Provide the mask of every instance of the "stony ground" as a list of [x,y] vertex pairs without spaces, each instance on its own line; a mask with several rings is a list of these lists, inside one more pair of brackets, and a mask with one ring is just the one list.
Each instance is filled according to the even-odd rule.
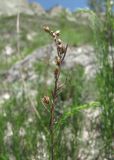
[[[100,150],[102,146],[102,140],[100,134],[100,114],[101,110],[98,108],[94,109],[88,109],[83,111],[83,118],[82,122],[83,126],[81,133],[79,133],[79,142],[81,146],[80,146],[78,158],[82,160],[92,160],[97,159],[102,160]],[[56,53],[56,49],[54,45],[47,45],[47,46],[37,49],[31,54],[27,56],[22,60],[17,62],[8,70],[6,74],[3,78],[4,83],[9,84],[13,84],[14,85],[21,80],[25,81],[24,82],[24,83],[29,84],[28,82],[36,81],[35,80],[39,75],[36,74],[34,68],[34,64],[39,62],[44,59],[48,59],[50,64],[51,62],[54,66],[54,58]],[[87,81],[94,78],[97,68],[94,48],[90,45],[82,45],[84,46],[77,47],[73,47],[69,46],[68,51],[66,57],[65,63],[62,66],[71,70],[78,64],[79,64],[84,67],[84,74],[86,78]],[[7,125],[7,129],[5,132],[5,141],[10,141],[9,137],[12,137],[13,133],[12,129],[12,125],[8,122]],[[4,91],[2,95],[1,96],[1,104],[2,104],[11,97],[11,93],[8,91]],[[89,91],[84,91],[86,92],[84,96],[88,96],[83,98],[86,100],[84,101],[88,102],[92,101],[96,98],[94,97],[93,96],[92,98],[91,87]],[[26,93],[34,97],[35,95],[35,88],[31,89],[32,88],[28,85],[26,85],[27,88]],[[65,135],[66,133],[71,131],[69,129],[67,130],[66,128]],[[51,83],[51,79],[52,78],[48,79],[48,83]],[[67,137],[70,144],[71,139],[69,139],[66,135],[66,139]],[[17,90],[17,95],[19,94],[20,90]],[[23,135],[25,131],[21,128]],[[85,90],[88,90],[89,86],[88,87],[87,85]],[[23,86],[21,86],[17,89],[19,89]],[[70,156],[68,160],[71,160]],[[69,138],[70,136],[71,132],[70,134],[69,132]],[[14,89],[14,87],[12,88],[9,89]],[[94,85],[93,83],[93,87],[94,89]]]

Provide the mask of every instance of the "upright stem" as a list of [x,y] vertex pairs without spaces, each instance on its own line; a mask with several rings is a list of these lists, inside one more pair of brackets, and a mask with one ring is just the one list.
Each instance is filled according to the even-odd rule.
[[56,104],[57,92],[58,86],[58,82],[60,74],[60,65],[59,67],[59,71],[58,76],[55,76],[55,84],[54,89],[52,93],[52,98],[53,100],[51,108],[51,112],[50,125],[50,129],[51,143],[51,160],[54,160],[54,118],[55,120],[54,116],[54,112]]
[[[54,135],[53,128],[53,124],[51,124],[50,129],[51,143],[51,160],[54,160]],[[51,114],[51,118],[53,119],[54,117],[53,116],[54,112],[54,108],[53,106],[53,110]]]
[[[58,92],[59,91],[61,87],[59,85],[59,83],[58,83],[61,71],[61,64],[62,64],[64,59],[66,55],[68,45],[67,44],[65,48],[65,46],[59,37],[60,33],[60,31],[58,30],[55,32],[51,31],[49,27],[47,26],[43,28],[45,29],[44,30],[52,36],[56,45],[57,51],[56,61],[55,60],[56,64],[56,68],[54,72],[55,83],[54,84],[54,88],[52,92],[52,95],[50,109],[50,144],[51,142],[50,147],[50,159],[53,160],[54,160],[54,128],[55,114],[54,116],[55,111],[55,107],[57,102]],[[50,104],[49,101],[50,103],[50,98],[48,96],[44,96],[44,98],[42,100],[43,103],[46,104]]]

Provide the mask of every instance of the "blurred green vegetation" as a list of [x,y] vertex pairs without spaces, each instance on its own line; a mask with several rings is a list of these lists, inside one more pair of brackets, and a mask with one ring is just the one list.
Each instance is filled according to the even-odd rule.
[[[31,154],[33,157],[37,157],[37,155],[43,156],[42,154],[40,155],[40,148],[43,153],[42,148],[46,149],[47,154],[48,156],[50,142],[49,141],[49,120],[50,114],[47,107],[46,109],[41,102],[41,98],[45,95],[51,95],[51,91],[54,84],[47,85],[47,81],[54,78],[51,74],[55,66],[49,64],[49,60],[43,60],[36,63],[34,67],[35,67],[35,72],[39,75],[36,81],[32,83],[33,88],[36,89],[37,93],[35,97],[34,102],[28,95],[29,91],[26,92],[24,89],[18,93],[18,91],[13,91],[11,98],[3,104],[3,107],[0,113],[0,123],[1,127],[0,134],[0,143],[2,147],[0,151],[0,160],[7,160],[7,154],[13,154],[17,160],[23,159],[30,160]],[[68,111],[73,110],[74,107],[78,107],[78,105],[82,104],[81,98],[82,94],[84,77],[84,70],[81,65],[77,65],[71,69],[64,69],[62,73],[61,80],[65,83],[65,87],[63,92],[59,94],[59,102],[56,108],[55,115],[56,113],[56,121],[58,121],[59,116]],[[79,128],[81,121],[82,117],[81,112],[68,119],[67,123],[64,124],[61,129],[57,131],[56,140],[57,145],[56,146],[56,157],[61,160],[68,157],[70,154],[75,160],[75,155],[78,150],[77,145],[78,147],[78,139],[76,139],[77,133],[82,128]],[[61,137],[64,137],[66,127],[70,127],[72,122],[72,129],[75,135],[75,139],[70,142],[72,147],[71,151],[66,154],[67,148],[67,139],[63,141]],[[10,143],[7,138],[6,144],[4,144],[4,136],[5,136],[8,123],[10,123],[12,127],[13,135],[9,136],[10,140]],[[37,136],[41,134],[46,137],[46,141],[45,141]],[[22,128],[22,135],[20,135],[20,131]],[[38,141],[41,146],[37,147],[38,145]],[[63,153],[61,157],[61,149]],[[33,101],[33,104],[30,102]],[[31,121],[29,120],[31,117]],[[15,92],[17,95],[16,97]]]

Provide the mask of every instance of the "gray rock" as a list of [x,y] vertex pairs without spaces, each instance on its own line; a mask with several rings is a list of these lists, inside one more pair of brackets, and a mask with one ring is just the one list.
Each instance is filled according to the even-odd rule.
[[18,10],[20,13],[33,14],[32,10],[30,8],[27,0],[2,0],[4,1],[0,1],[0,15],[14,15],[18,13]]
[[91,109],[87,109],[83,111],[83,120],[84,118],[83,124],[84,122],[82,129],[79,139],[79,143],[81,144],[80,147],[78,155],[78,158],[82,160],[86,160],[84,159],[91,160],[98,159],[98,160],[102,159],[102,155],[103,156],[101,151],[102,149],[103,143],[102,138],[100,132],[100,121],[101,109],[99,108],[89,108]]
[[32,3],[31,4],[31,8],[34,13],[39,15],[46,14],[46,13],[45,9],[39,4],[34,2]]
[[[7,81],[11,82],[17,80],[19,80],[21,77],[23,73],[25,78],[26,77],[28,79],[26,76],[28,76],[29,78],[34,77],[34,72],[32,72],[32,68],[33,64],[39,60],[40,60],[48,56],[50,57],[50,62],[51,60],[54,64],[54,58],[56,54],[56,49],[54,45],[47,45],[47,46],[40,48],[35,51],[30,55],[29,55],[22,60],[18,62],[8,71],[7,76]],[[76,64],[81,64],[85,69],[85,73],[88,79],[94,76],[96,71],[95,57],[94,50],[92,46],[86,45],[87,46],[73,47],[69,47],[68,50],[65,61],[64,66],[68,68],[72,68]],[[30,73],[31,71],[31,75]],[[29,76],[28,75],[29,73]]]
[[59,5],[55,5],[57,6],[52,7],[49,12],[50,15],[52,16],[56,16],[62,13],[63,11],[63,7]]

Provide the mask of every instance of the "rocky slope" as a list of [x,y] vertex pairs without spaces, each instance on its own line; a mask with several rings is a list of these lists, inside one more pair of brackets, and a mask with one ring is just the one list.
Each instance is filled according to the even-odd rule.
[[[92,160],[95,158],[99,159],[97,160],[102,160],[102,155],[100,155],[100,150],[102,143],[100,132],[98,128],[100,119],[101,110],[98,108],[94,109],[92,108],[83,111],[83,116],[82,125],[83,123],[82,133],[78,136],[81,145],[79,150],[78,157],[79,159],[84,160],[89,159],[87,160]],[[54,63],[54,58],[56,53],[56,49],[54,45],[47,45],[47,46],[40,48],[36,50],[30,55],[26,57],[22,60],[18,62],[14,65],[12,67],[7,73],[4,80],[8,83],[12,83],[15,84],[21,79],[23,79],[26,84],[31,81],[32,83],[37,79],[39,75],[37,75],[34,71],[33,67],[36,62],[40,62],[41,60],[49,58],[49,63],[55,64]],[[65,63],[62,66],[71,70],[76,67],[76,64],[79,64],[84,67],[84,71],[86,78],[88,81],[93,78],[95,74],[97,69],[96,65],[96,61],[94,49],[92,46],[88,45],[82,45],[84,46],[76,47],[69,47],[68,50],[66,57]],[[67,143],[69,143],[69,147],[70,149],[70,144],[71,138],[68,137],[73,136],[69,128],[65,128],[65,135],[67,139]],[[27,89],[27,93],[25,94],[31,94],[31,98],[35,96],[33,90],[28,87],[28,85],[26,85]],[[11,97],[11,96],[7,91],[2,97],[2,102],[3,100],[5,101]],[[16,92],[17,96],[20,94],[19,91],[22,86],[20,86]],[[10,139],[13,135],[11,124],[6,125],[10,125],[10,129],[12,134],[10,137],[9,135]],[[7,133],[5,136],[5,140],[8,142],[7,137],[8,139]],[[87,100],[88,96],[84,98]],[[47,151],[42,151],[42,153],[46,152]],[[93,97],[90,99],[93,100]],[[86,93],[86,95],[88,94],[90,93]],[[5,132],[8,133],[8,131]],[[69,136],[66,135],[68,134]]]
[[88,17],[91,15],[89,13],[81,14],[82,15],[78,14],[78,15],[65,8],[64,8],[60,5],[56,5],[52,7],[52,8],[47,11],[38,3],[34,2],[29,3],[28,0],[3,0],[5,1],[0,1],[0,15],[10,16],[12,15],[16,15],[18,12],[30,15],[40,15],[45,14],[52,17],[61,15],[62,14],[67,14],[65,15],[69,17],[68,18],[74,21],[75,21],[75,18],[76,20],[78,16],[83,20],[87,19],[88,21]]
[[[42,6],[38,3],[33,2],[31,3],[28,2],[28,0],[4,0],[5,1],[0,1],[0,15],[14,15],[18,13],[18,12],[32,15],[33,14],[37,14],[42,15],[40,14],[45,14],[46,12]],[[63,11],[63,8],[58,6],[54,6],[51,10],[50,8],[50,15],[53,16],[59,14]]]
[[[92,46],[88,45],[83,45],[85,46],[75,47],[69,47],[66,58],[65,63],[64,65],[68,68],[76,67],[74,66],[77,64],[79,64],[83,66],[85,70],[85,75],[86,75],[88,79],[93,77],[95,74],[97,67],[96,69],[95,61],[94,50]],[[7,75],[7,79],[9,82],[13,82],[19,80],[21,77],[20,70],[20,68],[23,72],[26,67],[27,72],[26,73],[22,72],[24,78],[25,76],[27,80],[27,78],[27,75],[29,75],[31,71],[32,74],[32,69],[33,64],[39,60],[44,59],[42,58],[50,57],[50,61],[53,61],[56,54],[56,49],[53,45],[49,45],[42,48],[38,49],[35,51],[30,55],[26,57],[21,61],[16,63],[8,72]],[[32,79],[32,76],[34,77],[34,75],[31,74],[31,75],[31,76],[28,76],[28,78]]]
[[16,12],[19,12],[29,14],[33,14],[33,13],[30,8],[27,0],[2,0],[4,1],[0,1],[0,14],[3,15],[13,15],[18,13]]
[[31,10],[32,10],[34,14],[43,15],[41,14],[46,14],[46,12],[44,8],[38,3],[33,2],[33,3],[30,4]]

